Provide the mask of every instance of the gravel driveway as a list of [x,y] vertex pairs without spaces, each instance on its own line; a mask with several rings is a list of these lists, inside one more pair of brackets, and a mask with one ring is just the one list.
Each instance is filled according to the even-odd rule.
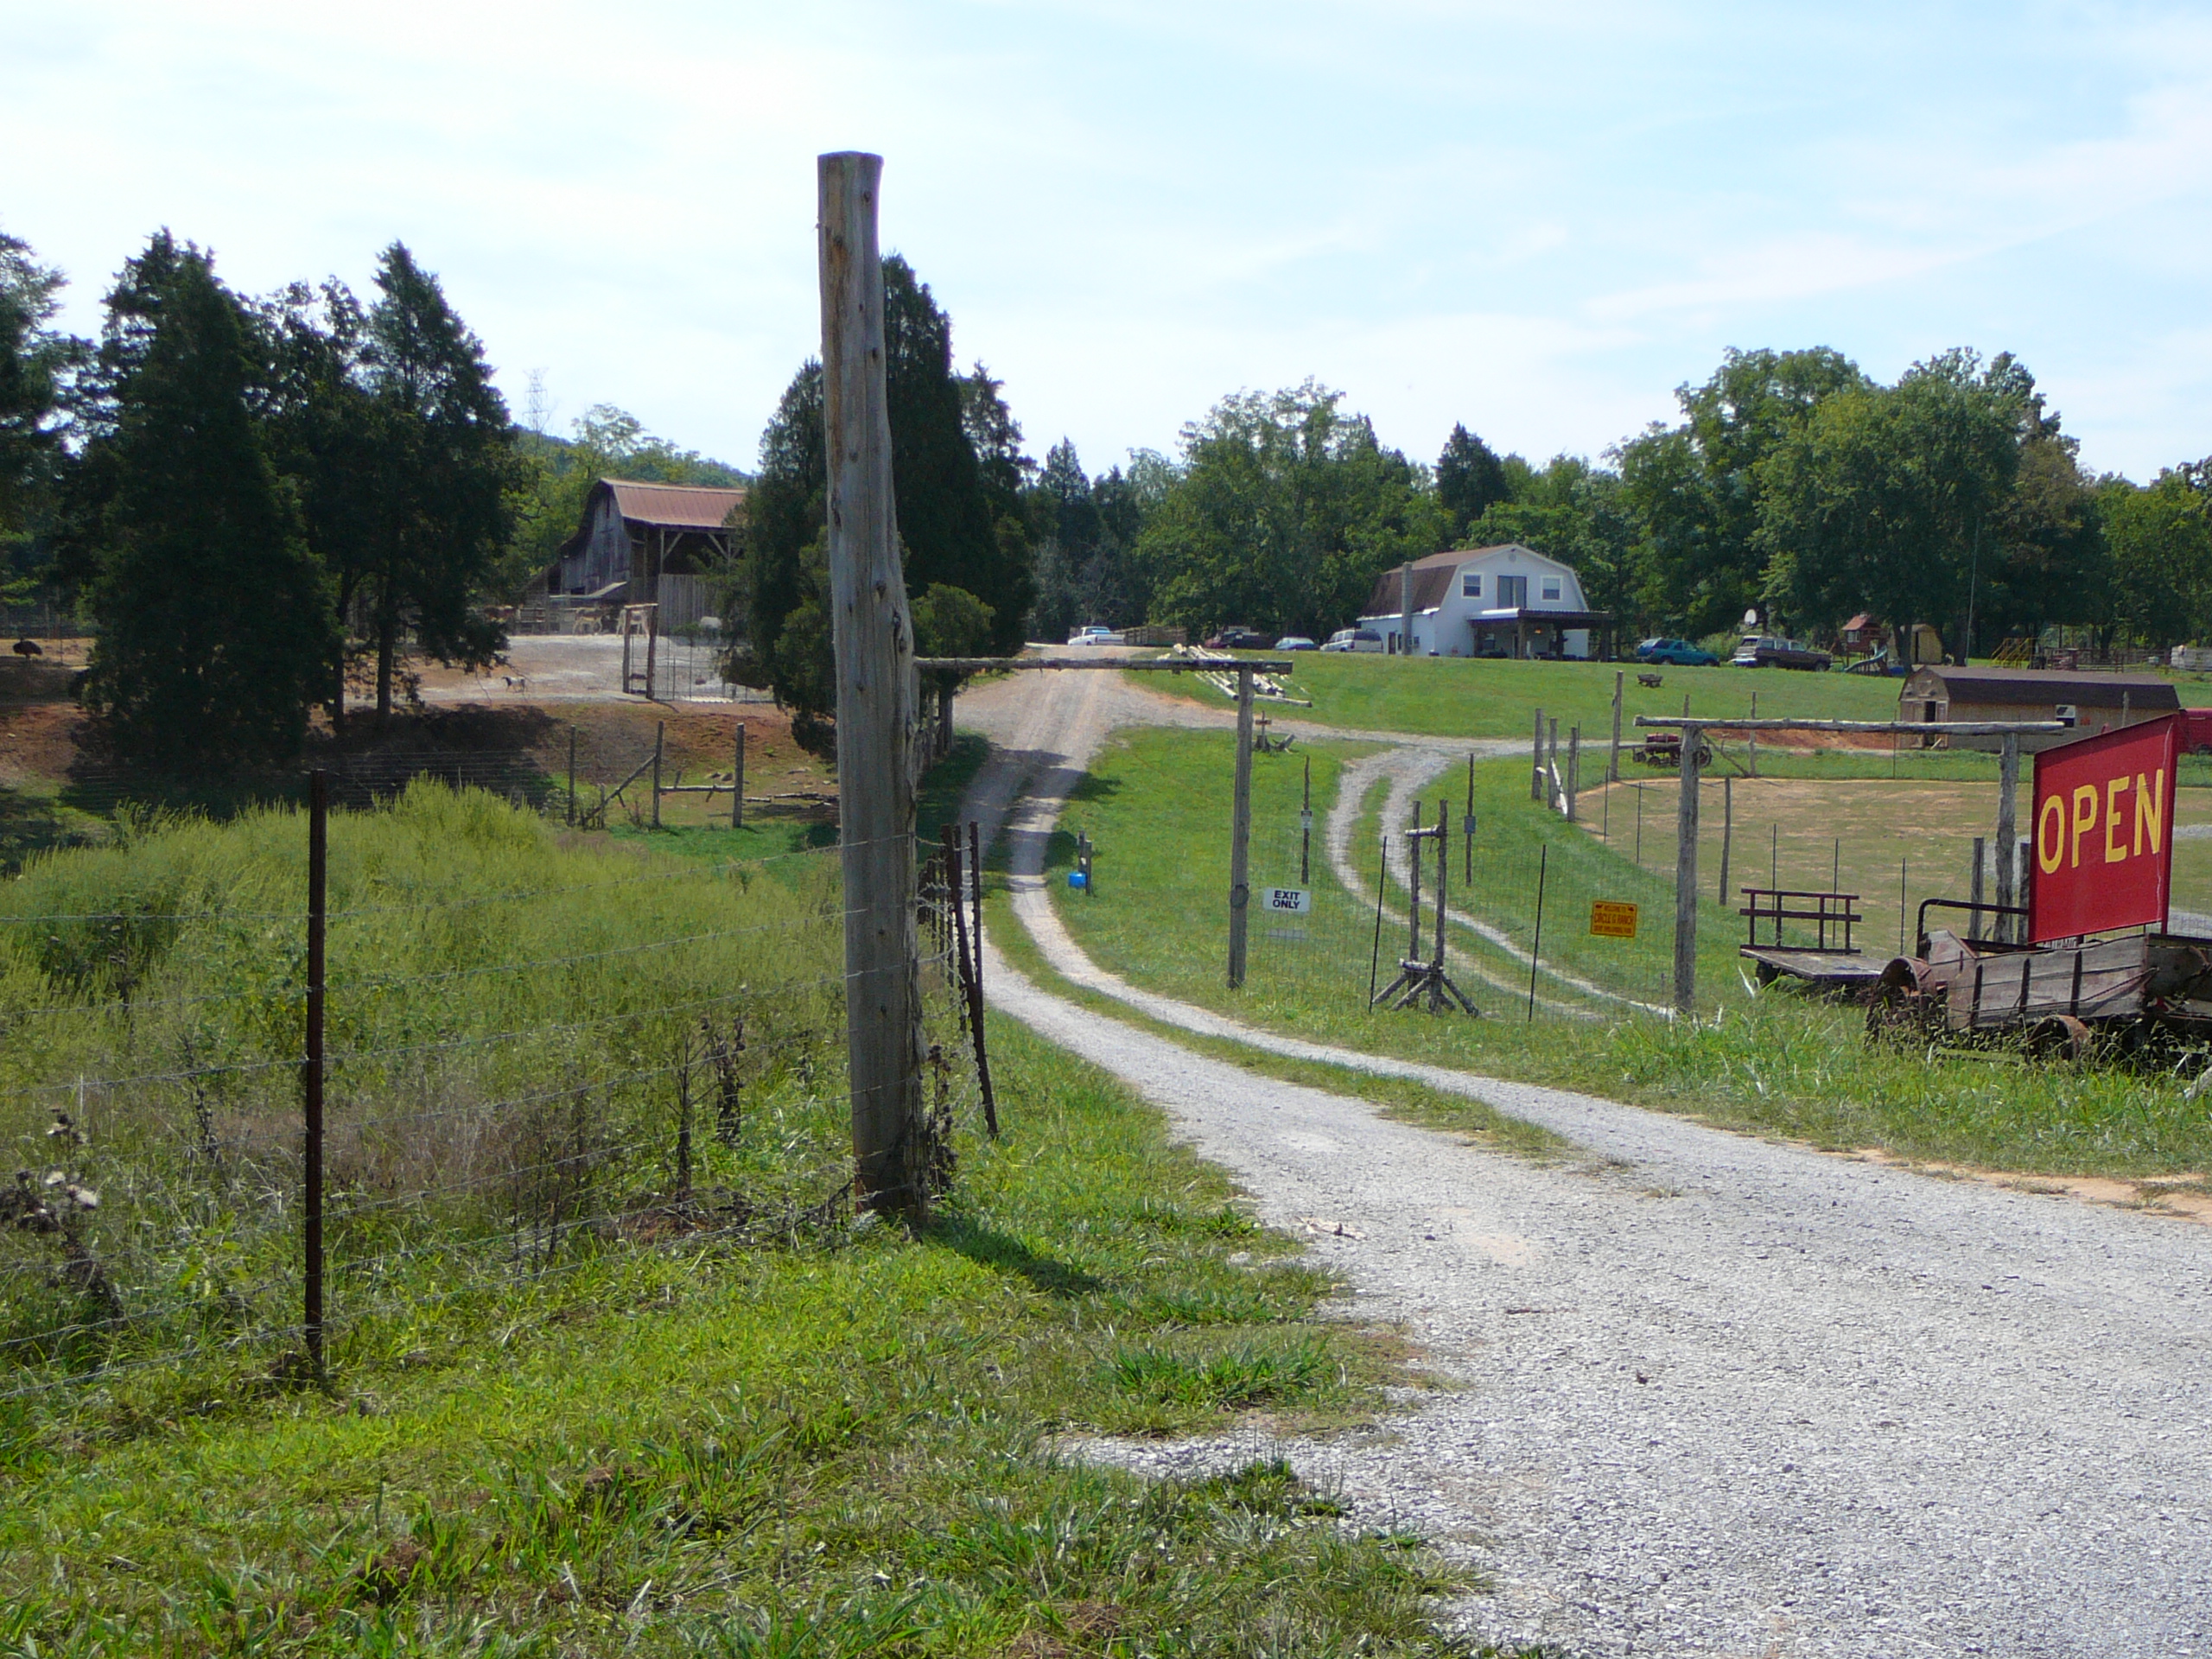
[[[1339,1484],[1363,1522],[1414,1526],[1495,1585],[1450,1610],[1453,1624],[1489,1641],[1553,1643],[1577,1654],[2190,1656],[2212,1653],[2212,1231],[2160,1217],[1904,1172],[1724,1133],[1607,1101],[1342,1054],[1474,1095],[1571,1138],[1586,1156],[1556,1166],[1517,1160],[1383,1119],[1359,1099],[1264,1080],[1041,992],[995,959],[986,971],[998,1007],[1135,1085],[1251,1191],[1265,1219],[1301,1235],[1351,1286],[1353,1317],[1400,1322],[1452,1389],[1424,1396],[1371,1434],[1276,1446],[1251,1436],[1183,1443],[1090,1444],[1085,1453],[1164,1473],[1280,1450],[1312,1477]],[[1111,724],[1142,715],[1110,676],[1060,676],[980,712],[1007,743],[976,779],[978,817],[1005,805],[1030,775],[1053,797]],[[1092,977],[1032,875],[1017,882],[1017,911],[1058,965]],[[1035,871],[1052,808],[1023,803],[1009,825],[1018,873]],[[1193,1028],[1235,1031],[1217,1015],[1179,1010]],[[1179,1007],[1137,993],[1156,1014]]]

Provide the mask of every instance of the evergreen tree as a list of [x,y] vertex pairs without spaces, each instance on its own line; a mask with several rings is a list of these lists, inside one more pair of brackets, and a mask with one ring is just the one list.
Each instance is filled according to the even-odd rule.
[[100,631],[91,659],[86,702],[108,718],[123,747],[176,760],[245,760],[282,757],[301,747],[309,704],[329,682],[338,644],[329,586],[302,538],[291,499],[270,465],[256,419],[257,350],[250,315],[216,278],[207,254],[162,232],[127,267],[111,296],[86,416],[88,442],[70,486],[69,531]]
[[[260,410],[264,441],[273,465],[295,490],[308,546],[331,577],[341,630],[373,561],[380,514],[377,407],[365,383],[366,315],[352,291],[334,280],[318,289],[295,283],[261,304],[259,321],[265,359]],[[342,728],[345,705],[342,656],[324,695],[334,724]]]
[[[1031,553],[1019,494],[1028,464],[1020,454],[1020,431],[986,370],[964,378],[952,373],[950,322],[903,260],[894,255],[883,260],[888,416],[892,436],[894,511],[910,600],[941,585],[969,594],[990,620],[983,647],[995,654],[1018,650],[1031,599]],[[727,665],[737,683],[768,686],[793,715],[794,739],[817,753],[829,753],[833,740],[834,679],[827,597],[826,465],[821,365],[810,359],[795,374],[762,436],[759,475],[748,493],[728,606],[745,630]]]
[[480,342],[448,306],[435,276],[421,268],[404,244],[395,242],[381,255],[376,283],[381,296],[368,313],[361,361],[372,404],[375,515],[359,567],[346,571],[362,598],[374,660],[378,719],[387,720],[392,705],[394,671],[407,630],[425,656],[468,667],[488,666],[505,644],[504,634],[475,607],[512,533],[510,489],[521,482],[507,410],[491,380]]
[[1492,505],[1509,499],[1506,474],[1498,456],[1479,437],[1469,433],[1463,424],[1455,424],[1435,467],[1434,484],[1437,499],[1447,518],[1447,546],[1464,546],[1473,525]]
[[61,455],[57,421],[65,378],[83,361],[82,343],[48,329],[63,279],[60,272],[37,264],[27,243],[0,232],[0,538],[13,550],[14,539],[46,515]]

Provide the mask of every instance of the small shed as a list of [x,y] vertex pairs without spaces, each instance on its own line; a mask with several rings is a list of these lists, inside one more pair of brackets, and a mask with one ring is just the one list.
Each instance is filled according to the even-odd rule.
[[[1916,722],[2061,720],[2075,728],[2066,734],[2022,736],[2021,747],[2029,753],[2096,732],[2158,717],[2177,710],[2181,704],[2172,683],[2155,676],[1929,664],[1910,674],[1900,693],[1898,719]],[[1949,739],[1954,747],[1995,750],[2000,738]],[[1947,741],[1932,734],[1924,742],[1933,747]]]

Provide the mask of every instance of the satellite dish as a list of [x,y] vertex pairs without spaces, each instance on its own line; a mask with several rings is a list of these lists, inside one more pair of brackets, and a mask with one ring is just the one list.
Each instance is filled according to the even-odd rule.
[[1756,607],[1747,609],[1744,615],[1742,626],[1747,629],[1757,629],[1759,619]]

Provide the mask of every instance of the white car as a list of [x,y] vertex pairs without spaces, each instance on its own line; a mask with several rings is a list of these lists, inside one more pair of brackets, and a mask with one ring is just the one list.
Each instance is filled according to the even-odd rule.
[[1079,629],[1071,634],[1068,643],[1071,645],[1112,645],[1119,643],[1119,637],[1115,630],[1103,626],[1094,625]]
[[1382,653],[1386,647],[1380,634],[1375,630],[1354,627],[1337,630],[1321,648],[1325,652],[1353,652]]

